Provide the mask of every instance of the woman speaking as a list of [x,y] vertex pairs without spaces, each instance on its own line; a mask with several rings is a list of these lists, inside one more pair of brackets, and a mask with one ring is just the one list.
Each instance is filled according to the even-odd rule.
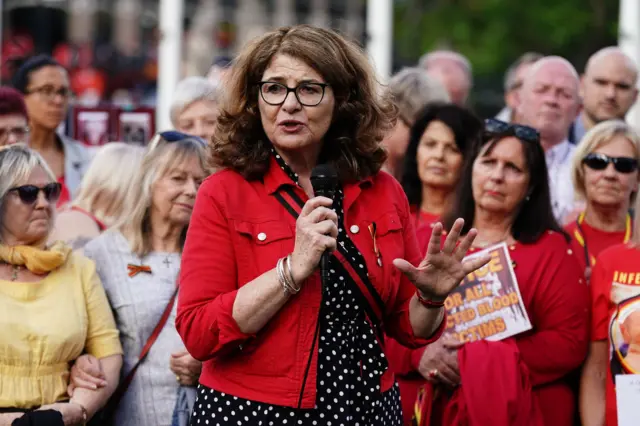
[[[441,247],[442,225],[436,225],[426,259],[420,259],[408,203],[399,184],[388,174],[378,172],[386,156],[378,143],[393,122],[393,109],[387,100],[380,97],[373,70],[360,48],[333,32],[304,25],[270,32],[245,47],[235,62],[225,92],[211,154],[215,166],[225,169],[206,179],[198,193],[182,259],[177,327],[190,354],[204,362],[192,423],[229,425],[286,424],[337,424],[401,425],[402,417],[398,394],[382,350],[382,330],[407,346],[425,345],[439,336],[444,322],[443,300],[467,273],[489,260],[461,263],[476,234],[473,230],[457,244],[463,221],[457,221]],[[333,199],[314,196],[311,174],[317,164],[329,165],[337,172],[338,182]],[[325,252],[331,252],[326,267],[319,268],[328,273],[322,281],[318,267]]]

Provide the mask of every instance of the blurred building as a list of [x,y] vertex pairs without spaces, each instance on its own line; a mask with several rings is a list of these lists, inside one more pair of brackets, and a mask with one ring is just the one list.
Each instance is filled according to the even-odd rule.
[[[75,93],[89,91],[103,99],[121,99],[124,93],[130,94],[133,103],[141,103],[153,98],[157,68],[157,55],[159,0],[3,0],[2,20],[2,80],[6,82],[19,58],[42,52],[51,53],[70,70]],[[204,75],[214,58],[221,55],[232,56],[243,43],[273,27],[303,23],[332,27],[364,43],[365,34],[365,0],[185,0],[183,75]]]

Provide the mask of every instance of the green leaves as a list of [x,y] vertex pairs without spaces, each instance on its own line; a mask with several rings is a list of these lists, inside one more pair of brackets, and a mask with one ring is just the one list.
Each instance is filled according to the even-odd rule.
[[538,51],[545,54],[559,54],[573,61],[580,69],[589,55],[599,48],[617,42],[618,1],[604,0],[538,0],[530,2],[519,0],[405,0],[396,3],[395,20],[395,44],[396,58],[403,63],[413,63],[426,51],[442,47],[455,49],[468,56],[474,67],[474,73],[480,77],[503,73],[518,56],[527,51]]

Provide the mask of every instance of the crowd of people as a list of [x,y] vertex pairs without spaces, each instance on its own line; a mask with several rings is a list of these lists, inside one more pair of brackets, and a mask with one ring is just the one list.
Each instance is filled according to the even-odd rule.
[[[5,331],[0,337],[0,425],[380,425],[617,426],[616,376],[640,373],[640,290],[640,219],[635,218],[640,175],[640,133],[623,119],[637,98],[637,65],[618,48],[609,46],[593,54],[581,75],[567,59],[528,51],[504,75],[505,108],[494,118],[479,118],[466,103],[473,86],[473,65],[457,51],[429,51],[414,67],[402,69],[382,87],[361,47],[333,31],[304,25],[276,29],[245,45],[216,85],[204,77],[188,77],[177,85],[171,108],[172,130],[157,133],[144,148],[115,141],[94,150],[59,133],[72,98],[67,70],[44,54],[25,61],[13,77],[13,87],[0,87],[0,317]],[[482,250],[505,242],[531,329],[501,341],[459,342],[447,329],[446,298],[465,277],[491,260]],[[328,192],[316,197],[321,176]]]

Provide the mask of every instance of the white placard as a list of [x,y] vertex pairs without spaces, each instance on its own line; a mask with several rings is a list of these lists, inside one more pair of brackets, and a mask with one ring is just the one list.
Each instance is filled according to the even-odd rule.
[[616,397],[618,420],[618,426],[636,426],[640,425],[640,410],[637,409],[640,404],[640,375],[635,375],[627,374],[625,375],[615,375],[616,393]]

